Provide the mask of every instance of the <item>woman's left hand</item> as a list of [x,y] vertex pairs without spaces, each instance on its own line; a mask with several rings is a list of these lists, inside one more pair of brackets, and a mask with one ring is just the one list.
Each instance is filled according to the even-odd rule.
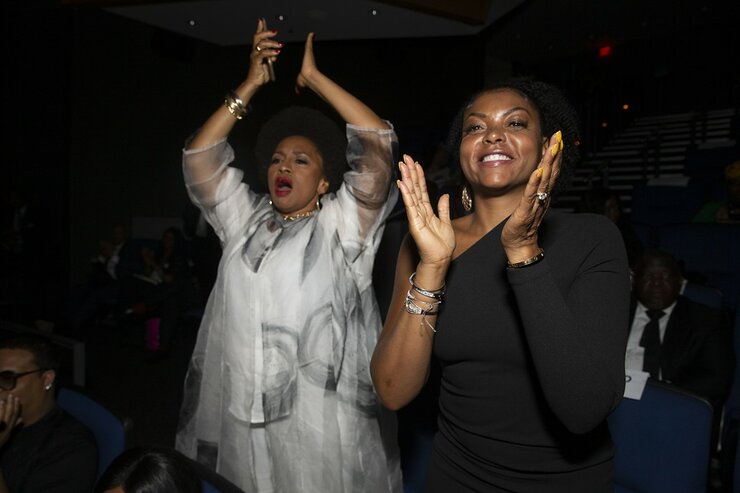
[[563,145],[561,133],[559,130],[553,135],[537,169],[532,173],[518,205],[504,226],[501,236],[501,241],[507,255],[509,262],[513,263],[525,260],[539,253],[538,238],[538,228],[549,206],[551,198],[550,194],[555,185],[561,167]]
[[304,54],[301,69],[296,81],[296,92],[300,92],[300,90],[306,87],[311,88],[311,82],[315,76],[319,71],[316,65],[313,49],[313,41],[315,33],[311,32],[307,37],[304,48]]

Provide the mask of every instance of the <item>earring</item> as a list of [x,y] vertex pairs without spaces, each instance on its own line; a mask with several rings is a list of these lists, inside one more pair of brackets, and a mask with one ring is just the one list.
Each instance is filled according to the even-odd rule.
[[48,384],[44,387],[46,391],[47,391],[51,390],[52,386],[52,384],[50,383]]
[[463,209],[467,212],[471,210],[472,208],[473,203],[472,198],[470,195],[468,191],[467,185],[465,185],[462,190],[461,198]]

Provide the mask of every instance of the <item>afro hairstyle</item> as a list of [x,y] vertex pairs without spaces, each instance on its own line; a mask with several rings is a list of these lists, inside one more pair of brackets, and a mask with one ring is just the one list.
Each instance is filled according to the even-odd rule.
[[564,146],[560,175],[552,193],[556,194],[566,188],[572,178],[575,167],[580,159],[580,143],[579,120],[577,113],[559,89],[547,83],[526,77],[510,79],[494,84],[472,96],[458,111],[450,131],[456,144],[454,148],[454,157],[459,166],[459,148],[462,138],[463,121],[465,110],[481,95],[491,92],[508,89],[516,91],[535,106],[539,114],[542,135],[548,138],[558,130],[562,131]]
[[347,144],[346,137],[335,122],[320,111],[304,107],[292,106],[282,110],[268,120],[262,127],[257,136],[254,153],[258,163],[260,178],[265,185],[267,181],[267,171],[274,151],[277,146],[284,138],[292,136],[302,136],[312,141],[322,155],[324,176],[329,182],[329,192],[335,192],[341,184],[343,175],[347,168],[345,156]]

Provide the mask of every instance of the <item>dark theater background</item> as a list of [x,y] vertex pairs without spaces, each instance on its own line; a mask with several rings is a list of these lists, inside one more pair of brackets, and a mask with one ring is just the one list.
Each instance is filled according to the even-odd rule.
[[[429,163],[444,140],[453,114],[466,96],[498,77],[529,74],[559,85],[580,111],[584,166],[556,206],[572,211],[584,191],[596,182],[617,190],[628,213],[650,183],[674,186],[703,180],[704,192],[718,188],[722,166],[740,158],[738,149],[740,94],[740,15],[734,2],[705,0],[605,1],[565,0],[314,1],[248,2],[234,12],[235,1],[183,2],[132,0],[4,0],[3,5],[3,159],[0,200],[3,211],[3,251],[0,293],[0,330],[38,330],[52,333],[70,349],[79,341],[86,362],[75,369],[73,352],[67,351],[68,379],[120,416],[133,418],[132,442],[173,444],[183,376],[205,293],[194,295],[173,354],[161,361],[148,358],[144,327],[117,313],[97,313],[82,331],[74,322],[101,238],[108,239],[112,227],[120,224],[131,239],[155,243],[166,226],[188,227],[188,203],[180,167],[183,142],[246,74],[251,37],[258,15],[284,34],[287,42],[276,68],[278,80],[255,97],[252,111],[232,134],[238,165],[245,169],[247,180],[258,186],[249,155],[257,128],[280,107],[298,103],[321,107],[315,96],[295,96],[293,86],[302,54],[302,41],[309,29],[317,31],[315,48],[318,66],[355,93],[396,126],[401,150]],[[722,309],[734,318],[740,293],[740,267],[735,263],[688,266],[695,280],[723,292]],[[12,208],[23,203],[35,221],[19,255],[11,244]],[[690,214],[674,221],[646,219],[635,228],[645,243],[654,242],[665,224],[691,223]],[[388,295],[387,274],[378,272],[378,297],[382,307]],[[395,253],[390,246],[377,269],[393,264]],[[668,204],[674,214],[686,193]],[[710,195],[692,196],[698,206]],[[736,224],[732,245],[740,247]],[[670,133],[680,123],[686,129]]]

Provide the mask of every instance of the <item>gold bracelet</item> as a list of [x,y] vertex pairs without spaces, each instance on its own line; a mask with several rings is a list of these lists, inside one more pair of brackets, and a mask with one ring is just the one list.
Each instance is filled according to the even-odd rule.
[[544,252],[541,248],[540,251],[537,255],[520,262],[512,263],[507,261],[507,266],[510,268],[520,268],[532,265],[540,261],[544,258]]
[[232,91],[227,93],[224,100],[225,105],[229,111],[236,119],[241,120],[243,116],[247,114],[248,108],[242,100]]

